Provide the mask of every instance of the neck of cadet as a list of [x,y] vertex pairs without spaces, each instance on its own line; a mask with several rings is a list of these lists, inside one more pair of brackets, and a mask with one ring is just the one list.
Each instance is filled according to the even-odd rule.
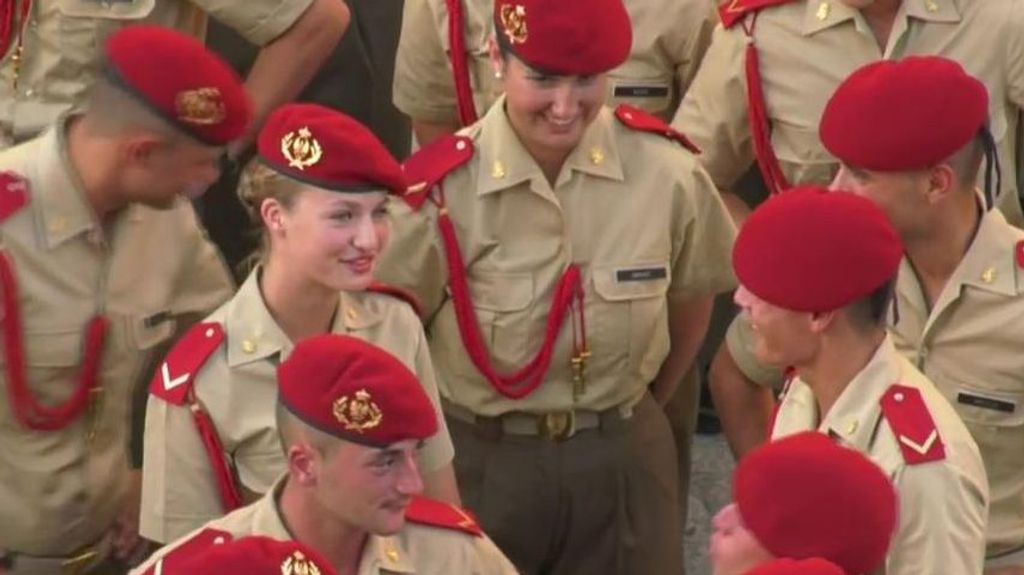
[[[855,327],[841,317],[837,317],[830,327],[821,334],[817,351],[807,361],[795,366],[796,371],[801,380],[811,388],[818,406],[819,422],[825,418],[837,400],[859,374],[871,361],[886,337],[886,329],[882,326],[867,331]],[[843,313],[837,310],[837,316]]]
[[283,260],[285,255],[276,253],[271,249],[259,279],[260,289],[265,305],[276,322],[292,342],[297,342],[308,337],[329,332],[339,305],[339,292],[327,288],[288,268],[288,263]]
[[319,504],[311,493],[296,486],[289,479],[282,489],[278,502],[279,512],[292,538],[318,551],[328,560],[339,575],[355,575],[358,571],[369,536],[366,531],[332,517]]
[[95,133],[86,116],[71,116],[65,126],[65,148],[63,152],[70,165],[70,172],[76,177],[88,204],[101,222],[109,215],[124,207],[126,203],[122,200],[117,177],[117,166],[119,151],[111,139],[102,137]]

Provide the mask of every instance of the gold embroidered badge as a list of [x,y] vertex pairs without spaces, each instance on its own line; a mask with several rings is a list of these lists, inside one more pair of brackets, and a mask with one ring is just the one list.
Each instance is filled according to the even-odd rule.
[[281,139],[281,151],[283,155],[289,162],[289,167],[294,167],[303,170],[318,163],[322,157],[323,151],[320,144],[312,134],[308,127],[304,127],[296,131],[290,132]]
[[176,96],[175,105],[177,116],[180,121],[197,125],[209,125],[218,124],[226,118],[226,110],[218,89],[213,87],[207,87],[179,92]]
[[354,397],[350,400],[348,396],[342,396],[333,403],[333,413],[336,419],[348,430],[360,433],[378,426],[382,422],[383,416],[382,411],[372,399],[370,393],[363,389],[356,392]]
[[295,551],[281,564],[281,571],[282,575],[321,575],[320,569],[300,551]]
[[511,44],[522,44],[526,42],[528,38],[528,33],[526,21],[526,11],[524,6],[520,5],[502,5],[500,12],[500,20],[506,34]]

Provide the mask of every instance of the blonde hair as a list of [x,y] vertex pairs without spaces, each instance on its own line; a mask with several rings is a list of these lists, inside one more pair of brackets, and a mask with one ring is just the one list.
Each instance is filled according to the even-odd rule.
[[239,264],[239,271],[245,275],[258,263],[263,262],[269,252],[269,237],[260,211],[265,200],[274,199],[286,209],[290,209],[303,187],[302,183],[288,177],[262,163],[258,157],[250,161],[242,172],[237,189],[237,194],[256,231],[261,235],[260,246]]

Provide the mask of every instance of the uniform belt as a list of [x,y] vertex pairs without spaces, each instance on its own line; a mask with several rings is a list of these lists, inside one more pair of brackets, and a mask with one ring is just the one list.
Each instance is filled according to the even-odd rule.
[[112,548],[112,537],[106,536],[96,543],[88,545],[65,557],[36,556],[10,551],[0,550],[0,564],[12,575],[81,575],[87,573],[102,564],[108,558]]
[[619,406],[602,411],[584,410],[568,410],[537,413],[521,412],[511,412],[496,416],[485,416],[477,414],[467,408],[448,401],[442,401],[443,412],[450,418],[473,425],[481,435],[495,440],[503,435],[533,436],[552,441],[562,441],[570,438],[578,432],[586,430],[616,430],[624,427],[624,423],[630,419],[633,411],[631,407]]

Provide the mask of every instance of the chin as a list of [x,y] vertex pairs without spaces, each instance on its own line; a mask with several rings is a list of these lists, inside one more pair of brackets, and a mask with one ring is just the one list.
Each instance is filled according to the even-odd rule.
[[405,512],[403,508],[403,512],[395,512],[382,510],[373,530],[374,534],[381,536],[387,536],[394,535],[401,531],[405,524]]

